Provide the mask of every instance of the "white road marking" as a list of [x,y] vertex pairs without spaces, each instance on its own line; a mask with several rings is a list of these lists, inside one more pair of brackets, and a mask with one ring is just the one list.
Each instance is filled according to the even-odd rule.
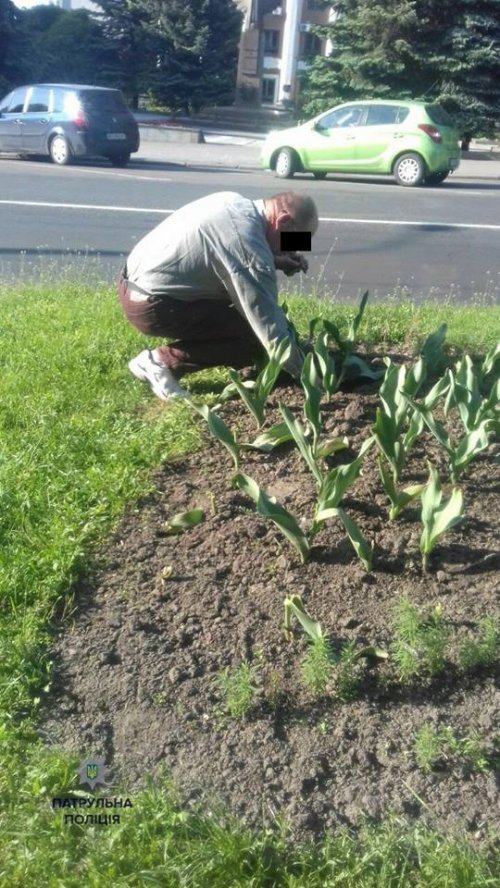
[[[318,217],[321,222],[337,224],[337,223],[348,224],[399,226],[414,227],[467,229],[486,230],[500,230],[500,224],[466,223],[460,223],[443,221],[417,220],[412,221],[327,217]],[[48,208],[86,210],[171,215],[175,209],[130,207],[107,205],[96,205],[31,201],[24,201],[0,199],[0,205],[8,205],[32,207],[44,207]]]
[[360,224],[417,227],[444,228],[472,229],[489,230],[500,230],[500,225],[476,223],[459,223],[443,221],[414,220],[416,221],[365,219],[319,217],[319,221],[325,222],[349,224]]
[[130,173],[114,172],[110,170],[99,170],[90,168],[80,169],[73,168],[70,172],[85,174],[89,173],[93,175],[107,175],[109,178],[110,172],[114,178],[130,178],[139,181],[173,182],[174,180],[168,177],[140,175],[139,172],[135,173]]
[[141,213],[149,213],[167,215],[173,213],[174,210],[155,209],[128,207],[124,207],[108,205],[93,205],[64,203],[42,202],[7,200],[0,200],[0,204],[31,207],[41,207],[63,209],[90,210],[118,212]]

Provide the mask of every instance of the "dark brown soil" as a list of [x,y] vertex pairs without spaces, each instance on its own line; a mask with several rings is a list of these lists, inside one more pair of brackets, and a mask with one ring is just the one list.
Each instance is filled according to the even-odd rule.
[[[465,829],[474,839],[500,828],[498,772],[479,773],[458,756],[427,775],[416,764],[413,739],[421,725],[451,726],[459,738],[477,734],[490,754],[499,728],[495,675],[492,667],[464,675],[458,668],[453,646],[476,633],[481,616],[498,614],[498,527],[500,479],[497,444],[471,464],[461,483],[467,512],[462,523],[445,536],[433,554],[428,574],[421,571],[419,512],[411,507],[392,525],[387,518],[387,501],[378,476],[375,447],[367,456],[362,477],[350,489],[343,505],[375,544],[374,570],[366,574],[338,522],[331,521],[317,537],[310,562],[304,565],[273,524],[258,516],[249,500],[230,485],[234,467],[227,451],[208,436],[206,449],[181,462],[164,466],[155,476],[157,492],[129,510],[117,532],[102,549],[98,566],[75,590],[76,612],[54,639],[54,675],[42,731],[50,741],[82,756],[101,754],[132,792],[165,766],[186,801],[222,802],[253,826],[273,823],[278,816],[291,826],[294,836],[318,835],[341,824],[356,825],[364,816],[378,822],[390,811],[449,830]],[[284,595],[299,593],[312,616],[323,624],[337,647],[349,640],[391,648],[394,605],[404,595],[424,611],[441,602],[452,638],[445,670],[433,680],[422,675],[406,686],[397,680],[394,662],[360,666],[362,681],[354,701],[340,702],[333,679],[326,695],[316,700],[301,682],[300,664],[308,643],[301,631],[288,643],[282,632]],[[313,478],[294,447],[288,446],[270,455],[246,452],[240,467],[295,515],[310,520],[315,496]],[[322,411],[327,432],[348,435],[350,448],[330,460],[331,465],[350,461],[369,432],[378,396],[339,393]],[[240,720],[225,715],[217,673],[246,659],[255,663],[256,701]],[[417,442],[404,482],[427,478],[426,458],[431,458],[446,478],[446,461],[429,435]],[[196,507],[206,510],[206,521],[180,537],[165,536],[164,525],[175,513]],[[244,441],[255,435],[255,426],[240,402],[225,407],[223,416]],[[300,413],[303,404],[297,389],[274,392],[270,421],[281,419],[274,406],[281,400]]]

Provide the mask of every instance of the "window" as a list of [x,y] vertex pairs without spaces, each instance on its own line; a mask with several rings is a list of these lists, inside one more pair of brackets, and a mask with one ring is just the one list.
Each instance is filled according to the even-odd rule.
[[49,106],[49,88],[33,87],[31,91],[31,95],[28,103],[27,112],[33,112],[44,113],[48,112]]
[[276,88],[276,78],[263,77],[262,82],[262,102],[267,103],[274,104],[275,100]]
[[354,106],[354,105],[336,109],[318,120],[318,124],[321,128],[328,129],[332,129],[338,127],[348,128],[349,127],[362,125],[365,114],[365,110],[363,106]]
[[303,41],[302,58],[310,58],[321,54],[321,50],[322,42],[320,37],[307,31],[303,36]]
[[82,91],[80,94],[80,98],[85,111],[108,112],[113,113],[120,112],[127,109],[121,92],[113,90],[103,90],[94,92]]
[[279,55],[279,42],[280,32],[277,30],[263,30],[264,52],[265,55]]
[[26,96],[26,88],[15,89],[11,96],[11,100],[8,109],[8,113],[21,113],[24,107]]
[[307,10],[320,10],[325,9],[326,5],[325,0],[307,0]]
[[439,124],[447,126],[453,126],[453,119],[445,109],[438,105],[426,105],[425,109],[429,117],[435,124]]
[[1,105],[0,106],[0,113],[6,113],[9,107],[10,102],[12,98],[12,93],[9,93],[2,101]]
[[405,120],[409,113],[409,109],[407,107],[387,105],[378,105],[374,106],[369,106],[366,121],[366,126],[379,125],[395,125],[400,124]]
[[52,108],[53,112],[63,112],[65,105],[65,96],[67,95],[66,91],[60,88],[56,88],[52,90]]

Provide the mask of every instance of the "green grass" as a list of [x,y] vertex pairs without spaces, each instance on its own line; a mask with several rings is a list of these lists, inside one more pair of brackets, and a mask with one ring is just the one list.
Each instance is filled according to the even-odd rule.
[[[494,753],[490,755],[485,745],[478,736],[474,733],[469,736],[458,737],[451,726],[446,726],[438,729],[428,724],[423,724],[415,735],[414,744],[415,757],[418,765],[425,773],[429,773],[440,764],[453,766],[457,761],[465,763],[471,770],[486,773],[489,769],[494,770],[499,768],[498,756]],[[493,745],[499,745],[494,737]]]
[[[70,607],[72,586],[127,505],[151,490],[151,468],[200,447],[204,430],[194,414],[181,402],[167,409],[130,377],[126,361],[145,346],[145,340],[125,323],[112,290],[66,283],[0,290],[0,752],[0,885],[9,886],[137,885],[222,886],[370,886],[486,886],[494,883],[492,852],[473,852],[464,844],[419,830],[410,832],[387,825],[354,838],[343,835],[318,847],[289,848],[281,836],[259,835],[202,814],[184,815],[163,785],[134,795],[134,809],[124,812],[120,827],[64,827],[61,814],[52,812],[49,799],[76,788],[75,762],[44,745],[36,735],[37,711],[50,677],[50,631],[55,615]],[[360,334],[368,343],[418,343],[444,319],[449,324],[449,346],[484,351],[500,337],[500,309],[413,306],[406,302],[369,309]],[[310,300],[289,299],[294,319],[301,328],[320,309],[342,324],[354,309]],[[225,370],[193,376],[192,389],[204,397],[228,378]]]
[[251,708],[256,699],[256,688],[255,684],[257,677],[255,666],[245,661],[238,666],[232,669],[227,668],[219,673],[216,682],[223,699],[223,711],[233,718],[243,718]]
[[419,613],[418,608],[403,596],[396,604],[394,609],[393,626],[394,637],[391,647],[391,653],[401,682],[409,682],[423,672],[433,678],[445,669],[445,652],[449,636],[449,632],[443,621],[442,610],[439,605],[430,613],[423,616]]
[[[417,304],[410,299],[393,299],[379,305],[368,304],[359,331],[359,341],[369,346],[397,345],[418,349],[427,335],[435,331],[442,323],[446,323],[448,327],[445,345],[452,350],[468,350],[471,354],[484,353],[498,342],[500,333],[500,306],[485,307],[481,305],[462,306],[443,301],[437,303]],[[347,326],[347,320],[355,315],[358,306],[334,303],[330,301],[293,297],[286,297],[295,324],[302,335],[306,335],[309,321],[319,315],[336,322],[342,330]]]

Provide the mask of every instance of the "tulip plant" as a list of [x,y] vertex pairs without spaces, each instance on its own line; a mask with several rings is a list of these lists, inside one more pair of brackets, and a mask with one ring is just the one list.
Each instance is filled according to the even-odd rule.
[[291,623],[292,615],[294,615],[312,642],[320,641],[326,638],[325,634],[319,622],[313,620],[305,609],[302,599],[299,595],[293,595],[284,599],[284,632],[287,640],[291,640]]
[[240,445],[237,444],[236,439],[233,433],[215,411],[210,410],[206,404],[196,405],[189,399],[187,403],[205,419],[212,435],[223,444],[230,453],[233,459],[235,465],[235,469],[238,470],[239,466]]
[[459,522],[464,513],[462,492],[458,488],[454,488],[448,500],[442,504],[442,492],[438,474],[432,464],[428,463],[430,474],[429,480],[421,496],[422,504],[421,520],[423,525],[423,529],[420,541],[420,548],[422,555],[423,568],[427,571],[429,557],[440,537]]
[[340,371],[337,383],[337,389],[343,380],[350,356],[352,355],[357,338],[357,333],[363,317],[369,294],[366,290],[362,297],[357,313],[349,322],[346,336],[342,337],[337,326],[332,321],[323,320],[324,329],[330,337],[334,339],[339,351],[340,363]]
[[493,370],[500,353],[500,348],[496,348],[487,355],[480,371],[476,372],[469,356],[456,363],[454,373],[450,368],[434,389],[441,387],[441,394],[446,394],[443,409],[446,418],[453,407],[458,411],[464,430],[464,435],[456,444],[451,440],[445,427],[432,413],[435,402],[430,393],[421,404],[413,403],[413,393],[408,392],[409,400],[415,411],[415,417],[419,417],[446,452],[450,463],[452,481],[456,482],[462,472],[477,454],[488,447],[491,432],[498,431],[500,424],[499,404],[500,400],[500,378],[494,379],[487,397],[482,397],[481,390],[486,378]]
[[[359,356],[353,354],[356,343],[358,331],[363,317],[369,295],[367,290],[362,297],[360,305],[356,314],[349,322],[346,337],[342,336],[337,325],[330,321],[320,317],[314,318],[309,324],[309,336],[308,343],[314,357],[314,363],[320,378],[322,387],[329,398],[339,389],[345,380],[356,376],[366,379],[368,384],[378,381],[383,373],[380,369],[374,370]],[[331,349],[333,343],[336,352],[334,361]],[[313,342],[315,334],[317,334],[315,343]]]
[[476,430],[486,420],[495,420],[498,415],[498,407],[500,400],[500,377],[495,380],[487,397],[482,397],[480,387],[482,380],[480,374],[476,373],[470,357],[467,355],[455,365],[455,373],[448,370],[449,390],[444,407],[445,416],[453,406],[457,409],[466,433]]
[[379,456],[378,465],[384,489],[388,496],[391,503],[389,511],[389,518],[391,521],[397,518],[401,511],[412,501],[421,494],[425,486],[424,484],[418,484],[407,487],[402,490],[398,490],[394,481],[393,475],[387,469],[381,456]]
[[230,369],[229,374],[234,387],[255,419],[260,430],[265,420],[265,406],[267,399],[275,384],[279,374],[285,363],[290,357],[292,347],[290,341],[284,338],[270,350],[269,359],[257,377],[253,385],[245,384],[238,373]]
[[456,482],[463,471],[477,454],[487,448],[490,442],[490,434],[493,429],[493,421],[491,417],[480,420],[474,428],[463,436],[459,443],[455,445],[450,438],[443,424],[435,418],[431,410],[415,404],[415,410],[419,413],[430,432],[447,453],[450,465],[452,482]]
[[357,457],[350,463],[336,467],[324,474],[314,449],[314,444],[308,441],[304,428],[287,407],[280,405],[280,410],[301,454],[312,473],[318,488],[318,499],[312,526],[309,535],[311,541],[329,518],[338,518],[347,534],[355,551],[366,570],[370,570],[372,565],[373,547],[368,544],[357,525],[340,506],[340,502],[351,483],[358,477],[365,454],[372,445],[374,439],[371,437],[364,442]]
[[[376,420],[372,432],[380,450],[392,468],[394,485],[398,482],[409,451],[424,429],[424,419],[412,401],[426,378],[426,360],[422,357],[407,371],[404,366],[399,367],[393,364],[389,358],[385,359],[387,370],[379,392],[383,407],[376,410]],[[446,377],[442,377],[430,390],[421,403],[424,410],[432,410],[448,388],[449,383]]]
[[[339,519],[355,551],[366,570],[370,570],[372,565],[373,547],[366,540],[357,525],[340,506],[341,500],[351,483],[358,477],[365,454],[373,443],[372,437],[363,444],[357,457],[350,463],[336,467],[320,479],[318,498],[312,526],[307,534],[303,531],[295,517],[259,487],[255,480],[242,473],[235,476],[233,483],[253,499],[260,515],[273,521],[296,549],[299,553],[303,564],[308,560],[311,550],[311,541],[330,517]],[[310,452],[311,448],[308,443],[307,461],[311,461],[319,473],[317,466]],[[301,446],[304,447],[305,438],[302,434]]]
[[261,489],[255,480],[243,473],[238,473],[233,480],[233,484],[238,487],[254,501],[260,515],[273,521],[299,553],[303,564],[308,560],[310,553],[310,547],[309,540],[300,527],[296,519],[276,501],[275,497],[268,496],[266,492]]

